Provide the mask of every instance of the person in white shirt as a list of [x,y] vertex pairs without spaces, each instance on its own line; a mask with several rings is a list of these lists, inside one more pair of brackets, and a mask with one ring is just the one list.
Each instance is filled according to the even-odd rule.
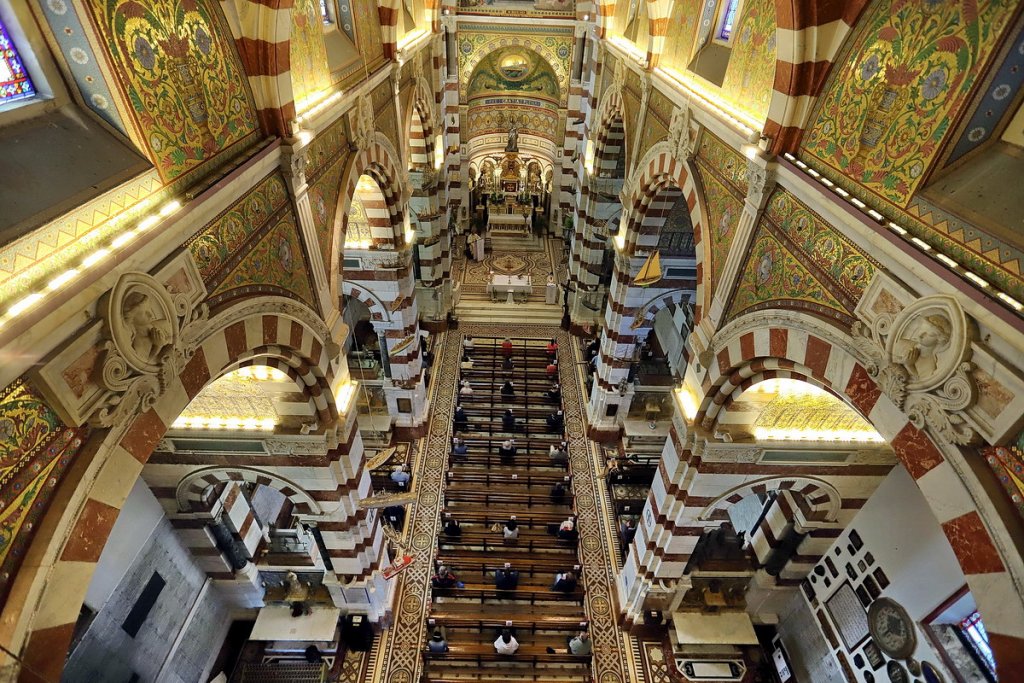
[[505,524],[503,531],[503,537],[505,542],[513,542],[517,540],[519,535],[519,530],[517,521],[515,516],[513,515]]
[[473,390],[468,380],[462,380],[460,388],[460,396],[473,396]]
[[471,336],[467,336],[463,341],[463,346],[464,350],[468,351],[472,351],[475,347],[474,341]]
[[519,643],[512,634],[511,630],[506,628],[502,632],[494,642],[495,651],[499,654],[510,655],[515,654],[519,647]]

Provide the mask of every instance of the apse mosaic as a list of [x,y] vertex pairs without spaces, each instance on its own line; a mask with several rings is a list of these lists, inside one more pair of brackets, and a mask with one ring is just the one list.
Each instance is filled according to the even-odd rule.
[[707,212],[707,228],[710,239],[710,263],[712,291],[716,290],[722,272],[743,211],[743,199],[738,197],[703,164],[699,164],[699,173],[703,186]]
[[[567,100],[569,78],[573,45],[573,32],[571,28],[564,29],[541,26],[492,24],[494,25],[468,24],[464,30],[460,29],[458,48],[459,52],[459,73],[464,74],[474,74],[477,65],[498,51],[513,47],[529,60],[538,55],[555,74],[555,98],[563,107]],[[465,102],[470,78],[464,78],[460,83],[460,94]],[[507,75],[517,76],[517,69],[512,65],[501,78],[507,81]],[[497,66],[493,65],[487,71],[495,71]],[[538,77],[538,83],[547,81]],[[522,90],[526,95],[531,92]],[[498,78],[492,74],[491,78]]]
[[274,214],[287,204],[288,198],[284,182],[279,174],[274,173],[259,183],[224,213],[186,243],[204,281],[210,283],[232,258],[241,253],[252,235],[265,225]]
[[16,572],[27,550],[33,531],[46,511],[59,481],[81,446],[87,434],[84,428],[67,427],[29,384],[19,379],[0,392],[0,601],[5,600]]
[[132,0],[98,0],[90,5],[110,50],[114,65],[142,133],[142,141],[164,180],[177,178],[257,131],[257,122],[246,80],[233,45],[228,41],[231,34],[214,13],[220,11],[208,0],[163,0],[143,4]]
[[293,97],[297,110],[300,114],[308,105],[315,102],[321,94],[331,86],[331,82],[324,39],[324,31],[319,0],[296,0],[291,13],[292,23],[291,39],[289,43],[290,73],[292,81]]
[[804,139],[803,152],[820,162],[831,180],[851,190],[859,184],[886,201],[905,207],[927,173],[952,122],[960,112],[1017,4],[1011,0],[989,0],[980,11],[977,2],[881,0],[871,4],[843,53],[838,58],[812,118],[813,123]]
[[519,47],[507,47],[495,51],[482,58],[470,76],[466,87],[467,97],[471,99],[489,94],[519,93],[533,97],[545,98],[555,102],[560,101],[560,88],[558,79],[552,67],[535,51]]
[[763,121],[767,118],[769,103],[773,91],[776,62],[776,13],[774,0],[744,0],[740,19],[733,31],[733,41],[728,66],[722,86],[722,92],[726,99],[758,121]]

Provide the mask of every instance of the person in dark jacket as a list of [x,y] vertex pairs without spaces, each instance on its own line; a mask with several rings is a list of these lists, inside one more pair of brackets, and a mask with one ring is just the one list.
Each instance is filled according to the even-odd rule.
[[510,563],[505,563],[505,567],[495,570],[495,588],[499,590],[516,590],[519,578],[519,571],[512,568]]

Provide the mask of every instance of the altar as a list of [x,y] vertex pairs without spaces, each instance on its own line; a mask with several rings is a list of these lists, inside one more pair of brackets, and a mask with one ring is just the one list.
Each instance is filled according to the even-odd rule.
[[505,234],[506,235],[517,235],[529,237],[531,233],[531,225],[529,220],[529,216],[524,217],[521,213],[504,214],[490,213],[488,219],[488,228],[493,236]]
[[492,275],[487,285],[487,292],[493,301],[503,294],[508,296],[507,303],[514,303],[517,298],[523,301],[527,301],[532,292],[532,280],[531,276],[515,275]]

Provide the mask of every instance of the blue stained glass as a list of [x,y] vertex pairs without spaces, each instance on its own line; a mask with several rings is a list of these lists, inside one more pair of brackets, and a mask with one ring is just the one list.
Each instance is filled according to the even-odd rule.
[[19,55],[2,22],[0,22],[0,106],[13,101],[33,97],[36,93],[34,87]]
[[733,27],[738,4],[738,0],[727,0],[724,16],[719,34],[719,38],[723,40],[729,40]]
[[322,22],[326,25],[332,24],[333,23],[331,15],[329,9],[328,4],[328,0],[320,0],[320,6]]

